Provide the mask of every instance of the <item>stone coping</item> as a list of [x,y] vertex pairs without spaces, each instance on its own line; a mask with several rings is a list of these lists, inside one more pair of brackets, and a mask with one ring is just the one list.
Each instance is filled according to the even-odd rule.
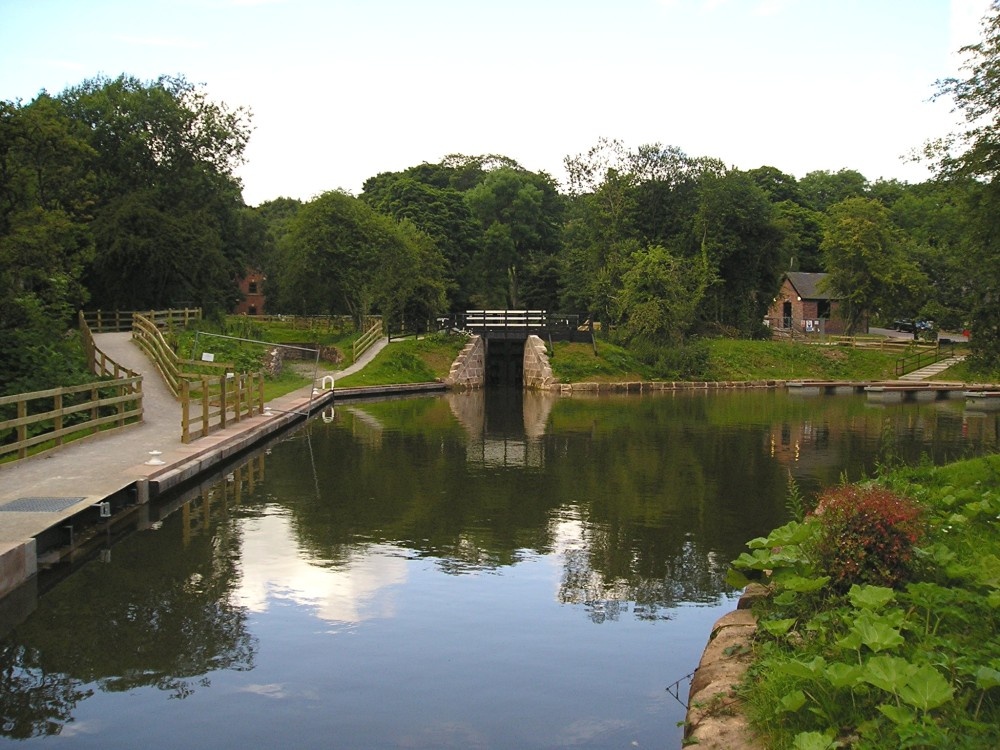
[[717,620],[712,629],[705,649],[691,682],[685,723],[684,744],[714,750],[762,750],[763,744],[750,727],[744,712],[742,702],[736,690],[750,664],[751,642],[756,631],[756,618],[750,610],[753,603],[768,594],[768,589],[760,584],[750,584],[741,596],[736,609]]
[[577,393],[634,393],[691,390],[703,390],[766,388],[775,388],[784,387],[788,382],[784,380],[754,380],[750,381],[660,381],[602,382],[584,382],[555,384],[551,387],[565,395]]

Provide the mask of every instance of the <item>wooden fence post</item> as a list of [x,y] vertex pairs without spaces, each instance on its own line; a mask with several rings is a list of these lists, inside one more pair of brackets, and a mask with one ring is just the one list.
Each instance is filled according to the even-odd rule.
[[209,435],[209,409],[210,405],[209,390],[209,380],[208,376],[202,375],[202,437]]
[[190,419],[189,415],[190,403],[190,383],[187,379],[181,380],[181,404],[182,412],[181,416],[182,442],[186,443],[190,442]]
[[[23,444],[27,437],[26,433],[27,427],[25,424],[21,424],[16,427],[17,433],[17,438],[18,442],[21,446],[18,451],[18,458],[23,460],[27,455],[27,449]],[[27,402],[23,400],[17,401],[17,419],[24,420],[27,416]]]
[[227,379],[224,373],[220,379],[220,428],[225,429],[227,420],[228,397],[227,388]]
[[63,445],[63,439],[60,433],[63,427],[63,393],[60,391],[54,395],[54,409],[55,413],[54,422],[54,431],[57,433],[56,442],[57,447]]

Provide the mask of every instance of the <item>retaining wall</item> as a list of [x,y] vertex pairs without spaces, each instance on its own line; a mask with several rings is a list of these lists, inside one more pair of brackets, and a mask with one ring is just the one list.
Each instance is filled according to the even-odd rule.
[[472,337],[456,358],[451,367],[449,374],[445,380],[446,385],[450,387],[472,388],[481,387],[485,384],[485,347],[483,339],[478,335]]

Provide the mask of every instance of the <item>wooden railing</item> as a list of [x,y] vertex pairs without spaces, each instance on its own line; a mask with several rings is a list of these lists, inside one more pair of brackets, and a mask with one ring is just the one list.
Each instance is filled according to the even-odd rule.
[[168,387],[176,397],[180,397],[184,379],[191,377],[197,378],[204,374],[220,374],[232,373],[235,367],[233,363],[221,363],[180,359],[166,340],[160,328],[153,320],[142,313],[134,313],[132,330],[133,338],[149,357],[163,377]]
[[236,374],[234,364],[180,359],[165,339],[159,326],[142,313],[134,313],[133,318],[133,338],[153,362],[171,391],[181,401],[181,438],[184,443],[209,434],[213,430],[224,429],[230,424],[264,411],[263,374]]
[[263,374],[237,374],[227,373],[220,376],[185,376],[181,381],[180,399],[182,404],[182,442],[186,443],[209,434],[212,430],[225,429],[229,423],[237,423],[242,419],[252,417],[255,413],[263,413],[264,405]]
[[370,324],[366,331],[357,339],[353,342],[352,361],[357,362],[358,358],[382,336],[383,324],[381,318],[375,318],[366,320],[366,324]]
[[80,311],[80,319],[85,321],[93,331],[99,333],[128,331],[132,329],[134,314],[141,314],[158,326],[169,327],[174,325],[185,326],[191,322],[202,319],[202,308],[184,308],[180,309],[127,311],[116,310],[110,311]]
[[[0,447],[0,460],[19,460],[39,452],[63,445],[68,439],[89,435],[109,426],[119,428],[142,419],[142,376],[133,375],[112,380],[0,397],[0,413],[14,411],[17,416],[0,421],[0,439],[5,441]],[[7,438],[12,435],[14,440],[7,442]],[[13,459],[9,458],[10,454],[17,454]]]
[[105,353],[96,345],[91,328],[82,311],[78,315],[78,325],[81,337],[81,342],[87,362],[88,370],[99,377],[109,377],[117,379],[125,377],[138,377],[141,385],[141,375],[119,364]]

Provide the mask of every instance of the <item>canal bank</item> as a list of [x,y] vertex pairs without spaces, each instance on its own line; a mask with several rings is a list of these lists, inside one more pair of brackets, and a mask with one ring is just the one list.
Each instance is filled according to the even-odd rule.
[[116,361],[146,375],[143,384],[143,422],[117,430],[104,432],[18,462],[0,467],[0,600],[12,594],[36,576],[40,568],[72,558],[76,549],[97,529],[111,529],[124,513],[211,471],[314,414],[330,409],[336,401],[386,397],[445,390],[442,383],[320,390],[308,386],[267,403],[263,413],[229,424],[226,428],[186,444],[180,441],[181,407],[127,333],[99,334],[101,348]]

